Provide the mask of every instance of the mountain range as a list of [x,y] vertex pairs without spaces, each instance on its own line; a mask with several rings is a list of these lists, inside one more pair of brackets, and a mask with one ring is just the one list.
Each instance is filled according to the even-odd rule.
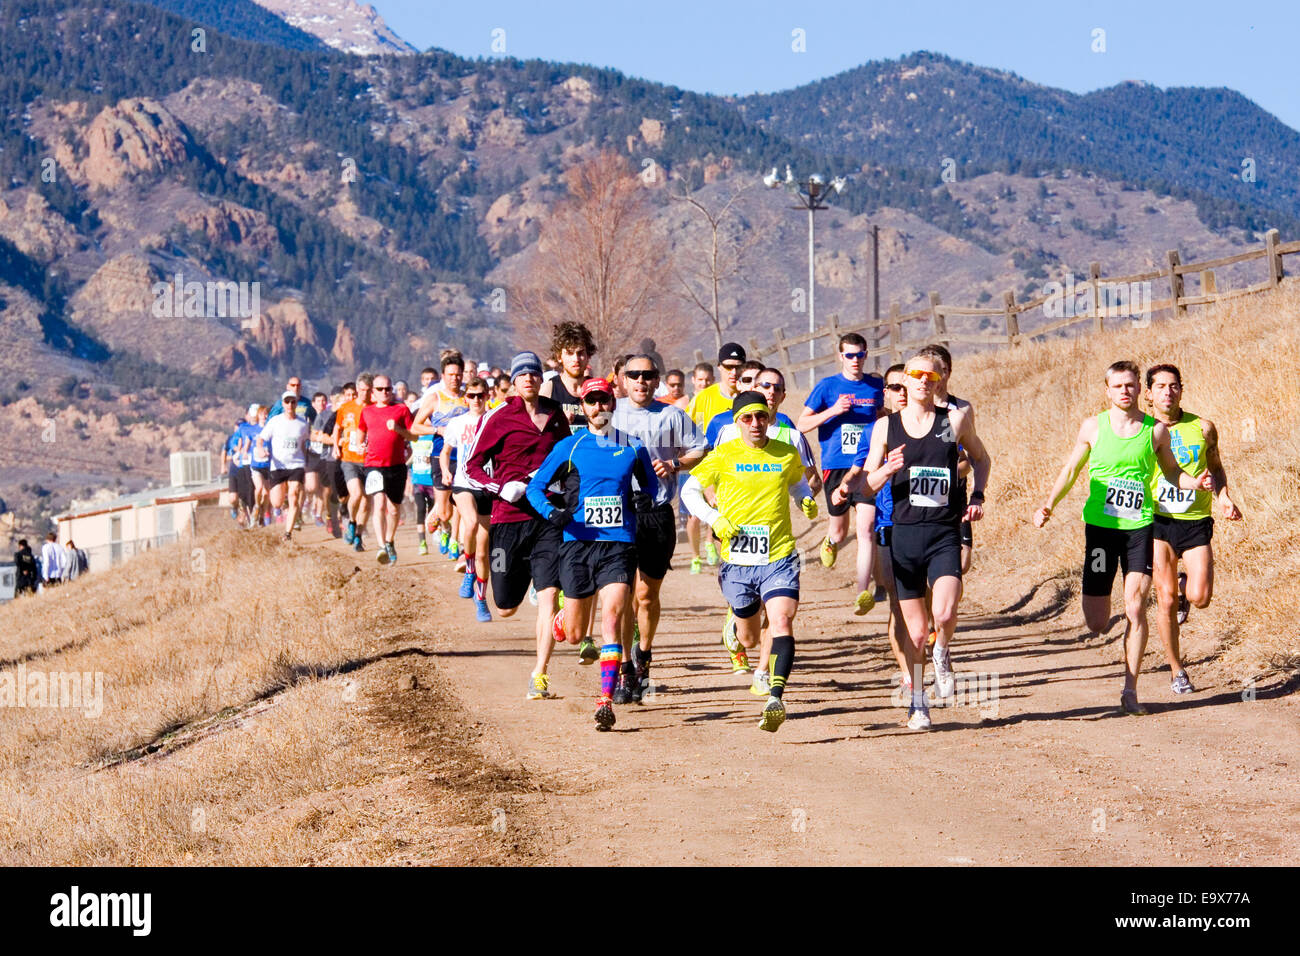
[[[985,303],[1010,288],[1026,296],[1050,276],[1085,273],[1089,260],[1115,272],[1142,269],[1176,247],[1187,257],[1229,252],[1270,226],[1300,236],[1299,135],[1232,90],[1162,89],[1134,82],[1083,96],[1035,85],[1011,74],[924,52],[878,62],[783,93],[738,98],[698,94],[597,67],[502,58],[470,60],[438,49],[417,53],[374,13],[347,0],[156,0],[8,0],[0,9],[0,362],[0,420],[25,401],[77,397],[91,417],[123,413],[125,399],[223,411],[289,368],[320,384],[380,365],[407,377],[453,341],[477,357],[503,362],[513,347],[509,318],[487,304],[525,269],[548,211],[564,196],[563,172],[603,147],[625,155],[631,172],[650,168],[655,207],[680,255],[693,256],[703,238],[702,222],[667,194],[684,187],[715,208],[737,193],[731,229],[746,252],[740,275],[723,288],[724,332],[742,341],[808,321],[791,310],[791,291],[806,284],[806,223],[782,192],[764,190],[758,180],[771,167],[849,176],[849,187],[817,221],[817,307],[847,323],[866,316],[870,226],[881,228],[882,300],[909,306],[934,289],[950,302]],[[178,282],[258,284],[257,315],[160,315],[157,305]],[[712,328],[701,320],[697,336],[659,346],[678,361],[715,342]],[[23,498],[5,479],[0,469],[0,498]],[[131,479],[133,464],[112,462],[114,477]]]

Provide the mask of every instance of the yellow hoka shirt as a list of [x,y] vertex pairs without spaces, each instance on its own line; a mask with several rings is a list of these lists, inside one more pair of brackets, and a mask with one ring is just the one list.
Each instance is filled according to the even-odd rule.
[[770,439],[763,448],[752,448],[738,438],[721,444],[707,455],[690,473],[705,487],[715,487],[718,511],[739,527],[742,532],[723,544],[722,559],[734,564],[759,565],[775,562],[794,552],[796,544],[791,525],[789,492],[803,477],[803,467],[798,450],[790,444]]

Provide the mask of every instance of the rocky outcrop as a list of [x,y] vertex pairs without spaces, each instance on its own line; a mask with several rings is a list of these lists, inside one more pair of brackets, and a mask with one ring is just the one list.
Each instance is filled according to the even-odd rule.
[[95,186],[112,190],[125,179],[140,172],[155,171],[166,165],[183,161],[189,149],[189,138],[181,125],[158,101],[147,98],[132,98],[120,101],[116,106],[106,107],[94,118],[82,137],[88,153],[84,162],[77,163],[65,143],[56,156],[74,177]]
[[335,362],[345,367],[350,368],[354,366],[356,361],[355,352],[355,338],[343,320],[340,320],[337,325],[331,357]]
[[88,309],[101,313],[141,313],[150,311],[154,299],[152,288],[158,280],[154,270],[146,260],[136,254],[125,254],[114,257],[99,267],[79,290],[72,300],[74,311],[78,313]]
[[186,228],[203,233],[210,242],[222,248],[249,250],[268,256],[278,243],[277,234],[265,214],[227,201],[220,201],[215,204],[181,217],[180,221]]
[[292,26],[318,37],[333,48],[363,56],[382,54],[414,54],[420,51],[396,34],[385,22],[373,5],[359,4],[351,0],[255,0],[259,5],[276,14]]
[[39,262],[48,262],[80,249],[82,242],[71,224],[52,208],[38,192],[31,191],[24,198],[20,193],[0,200],[0,234],[11,241],[23,252]]

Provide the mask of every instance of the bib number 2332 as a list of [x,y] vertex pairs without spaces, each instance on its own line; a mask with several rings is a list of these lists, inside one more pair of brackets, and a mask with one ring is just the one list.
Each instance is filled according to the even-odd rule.
[[591,496],[583,499],[583,522],[587,527],[598,528],[606,528],[623,527],[623,502],[620,496],[613,496]]
[[769,564],[770,546],[770,529],[766,526],[746,525],[740,527],[731,540],[728,559],[732,564],[748,566],[761,566]]

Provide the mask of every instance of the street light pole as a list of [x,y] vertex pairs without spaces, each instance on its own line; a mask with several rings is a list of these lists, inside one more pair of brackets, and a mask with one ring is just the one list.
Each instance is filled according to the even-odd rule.
[[[764,179],[764,183],[771,189],[782,184],[799,201],[799,205],[792,208],[802,208],[808,210],[808,286],[807,295],[809,319],[809,388],[814,387],[816,369],[812,364],[816,357],[814,335],[816,330],[815,319],[815,266],[814,259],[815,211],[829,209],[825,202],[828,197],[828,187],[820,175],[813,174],[805,181],[796,181],[791,169],[787,164],[784,180],[778,179],[775,166]],[[836,176],[829,185],[837,195],[842,192],[847,182],[844,178]]]

